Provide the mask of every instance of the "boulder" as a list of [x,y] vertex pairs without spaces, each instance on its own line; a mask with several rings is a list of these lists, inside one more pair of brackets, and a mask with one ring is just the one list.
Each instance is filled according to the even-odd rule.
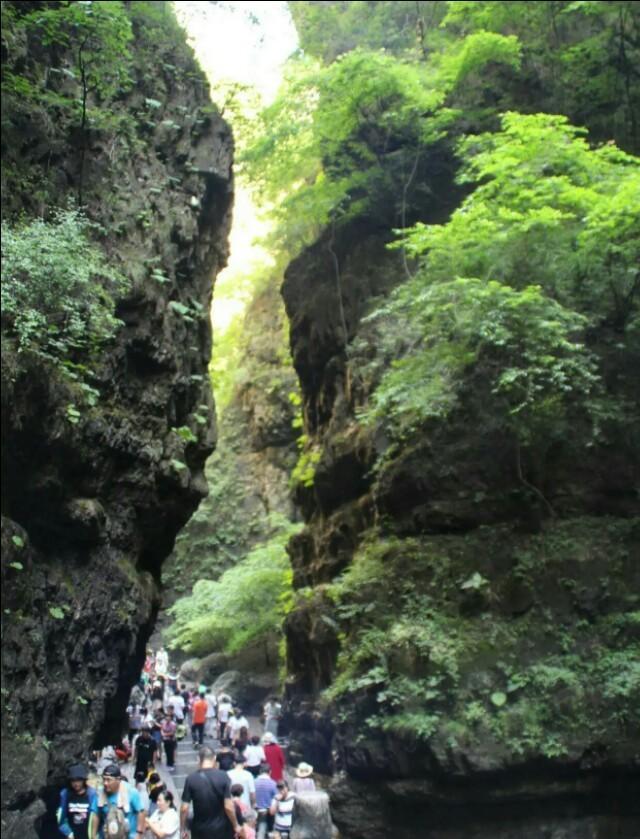
[[223,693],[229,694],[235,704],[241,707],[246,714],[259,713],[264,702],[268,696],[277,690],[278,683],[276,674],[262,674],[242,673],[236,670],[230,670],[220,675],[213,685],[213,689],[216,694]]
[[325,791],[318,791],[299,793],[296,796],[293,827],[291,833],[291,839],[333,839],[333,827],[330,814],[329,797]]

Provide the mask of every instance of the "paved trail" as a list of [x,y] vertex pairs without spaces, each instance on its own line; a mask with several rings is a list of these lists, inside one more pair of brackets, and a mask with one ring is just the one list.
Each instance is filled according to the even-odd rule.
[[[174,795],[177,807],[179,805],[184,785],[187,776],[198,768],[198,749],[193,747],[190,736],[186,736],[184,740],[179,742],[176,754],[175,769],[174,773],[169,772],[165,763],[155,767],[167,787]],[[263,726],[258,717],[248,717],[251,734],[263,735]],[[203,744],[217,750],[220,746],[220,740],[206,737]]]

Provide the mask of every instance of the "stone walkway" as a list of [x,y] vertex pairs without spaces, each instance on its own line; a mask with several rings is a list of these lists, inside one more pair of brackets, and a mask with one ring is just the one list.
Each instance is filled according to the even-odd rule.
[[[186,777],[198,768],[198,749],[193,746],[189,735],[178,743],[175,764],[175,772],[171,773],[164,762],[155,767],[169,790],[174,794],[176,805],[179,807]],[[248,717],[251,734],[262,736],[263,726],[258,717]],[[217,751],[221,742],[217,739],[205,737],[204,745],[209,746]]]

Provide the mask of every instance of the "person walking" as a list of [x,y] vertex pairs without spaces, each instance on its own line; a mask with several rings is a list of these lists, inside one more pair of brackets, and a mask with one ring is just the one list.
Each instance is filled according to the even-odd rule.
[[143,714],[141,706],[137,702],[132,702],[127,708],[126,712],[128,716],[128,737],[130,746],[133,747],[133,742],[140,732],[143,722]]
[[273,733],[274,739],[278,739],[279,721],[281,717],[282,707],[276,697],[272,696],[265,705],[263,709],[265,732]]
[[266,732],[263,737],[263,745],[266,761],[270,767],[270,773],[273,780],[277,782],[283,779],[283,775],[285,764],[285,759],[284,754],[279,744],[275,742],[274,735],[270,732]]
[[258,839],[266,839],[267,833],[271,831],[273,824],[273,819],[270,813],[270,807],[272,802],[278,791],[276,783],[270,776],[270,767],[268,763],[264,762],[260,767],[259,774],[255,782],[256,809],[258,817],[257,822],[257,835]]
[[[230,781],[228,775],[215,767],[215,754],[211,748],[204,746],[199,750],[199,769],[189,775],[185,781],[180,812],[180,818],[182,837],[188,837],[190,832],[191,839],[230,839],[241,836],[240,827],[230,792]],[[190,803],[193,805],[193,818],[190,829],[186,829]]]
[[176,732],[177,728],[173,713],[173,707],[169,706],[167,713],[161,724],[161,733],[164,746],[168,771],[175,772],[175,755],[177,744]]
[[204,735],[204,731],[209,705],[204,696],[200,694],[193,704],[192,709],[192,735],[194,747],[203,745]]
[[217,734],[216,726],[217,716],[217,700],[214,692],[211,687],[205,697],[208,705],[205,728],[205,736],[210,739],[215,739]]
[[293,823],[294,815],[295,795],[290,791],[287,783],[284,779],[276,783],[278,791],[270,807],[270,812],[274,819],[274,829],[279,839],[289,839]]
[[250,738],[250,742],[246,747],[244,751],[245,761],[245,768],[256,778],[258,777],[261,764],[265,762],[266,758],[263,747],[260,744],[260,740],[259,736],[255,735]]
[[113,764],[106,767],[103,771],[103,787],[98,796],[98,809],[100,832],[100,836],[118,839],[136,839],[144,835],[145,825],[145,813],[137,790],[128,784],[121,774],[119,766]]
[[227,738],[226,731],[230,715],[232,711],[232,705],[229,696],[223,693],[219,698],[218,707],[219,739],[223,744]]
[[153,835],[159,839],[180,839],[180,823],[178,814],[175,807],[173,794],[167,790],[163,790],[158,794],[156,803],[157,807],[152,816],[145,819],[145,824],[147,828]]
[[151,735],[156,745],[156,751],[158,760],[161,760],[162,746],[162,731],[161,731],[163,716],[163,712],[157,712],[153,717],[150,725]]
[[141,772],[146,779],[150,767],[153,767],[157,758],[157,746],[155,741],[151,735],[151,730],[149,725],[145,724],[135,741],[133,754],[134,764],[134,776]]
[[88,775],[88,768],[82,764],[77,764],[70,767],[68,773],[68,786],[61,791],[57,819],[60,833],[69,839],[95,839],[97,827],[98,807],[98,799],[96,791],[87,785]]
[[229,777],[232,785],[237,784],[243,787],[243,791],[241,797],[243,802],[246,806],[246,810],[255,808],[255,779],[252,774],[245,769],[243,761],[239,757],[235,760],[233,768],[227,771]]
[[176,723],[178,724],[184,721],[185,713],[185,702],[183,697],[176,687],[175,691],[173,691],[170,702],[174,709]]
[[239,739],[242,729],[246,729],[247,735],[249,730],[249,723],[241,708],[236,708],[232,717],[229,721],[229,735],[233,744]]
[[295,794],[303,792],[311,792],[316,790],[316,786],[314,781],[311,776],[313,772],[313,767],[303,761],[298,764],[295,772],[296,776],[293,782],[292,789],[293,793]]

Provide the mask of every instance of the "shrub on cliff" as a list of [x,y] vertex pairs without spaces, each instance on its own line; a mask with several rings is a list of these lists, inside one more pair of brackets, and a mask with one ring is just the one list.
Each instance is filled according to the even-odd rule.
[[2,223],[2,280],[1,295],[3,332],[16,340],[18,353],[32,353],[50,360],[60,371],[87,364],[97,349],[113,336],[120,322],[114,315],[114,293],[125,288],[125,279],[108,264],[99,246],[89,239],[91,224],[78,210],[57,210],[50,221],[39,219],[16,224]]
[[169,646],[198,655],[220,650],[232,655],[252,645],[263,644],[267,650],[269,641],[278,637],[283,619],[291,597],[292,572],[285,548],[290,538],[300,527],[285,520],[277,523],[280,529],[270,540],[253,548],[247,555],[215,581],[203,579],[197,582],[191,595],[178,600],[169,611],[175,620],[167,632]]
[[458,180],[480,184],[445,225],[417,225],[405,234],[401,245],[420,262],[416,275],[398,289],[373,317],[402,324],[403,356],[385,373],[364,419],[384,421],[396,439],[416,432],[429,418],[447,416],[471,391],[481,395],[482,409],[498,419],[517,444],[544,454],[555,441],[569,439],[584,445],[603,419],[624,420],[627,408],[621,395],[610,392],[604,398],[605,366],[597,351],[597,334],[611,332],[621,350],[631,352],[637,343],[640,248],[640,168],[636,160],[610,144],[592,151],[581,135],[563,116],[506,114],[502,132],[467,138],[459,146],[466,160]]

